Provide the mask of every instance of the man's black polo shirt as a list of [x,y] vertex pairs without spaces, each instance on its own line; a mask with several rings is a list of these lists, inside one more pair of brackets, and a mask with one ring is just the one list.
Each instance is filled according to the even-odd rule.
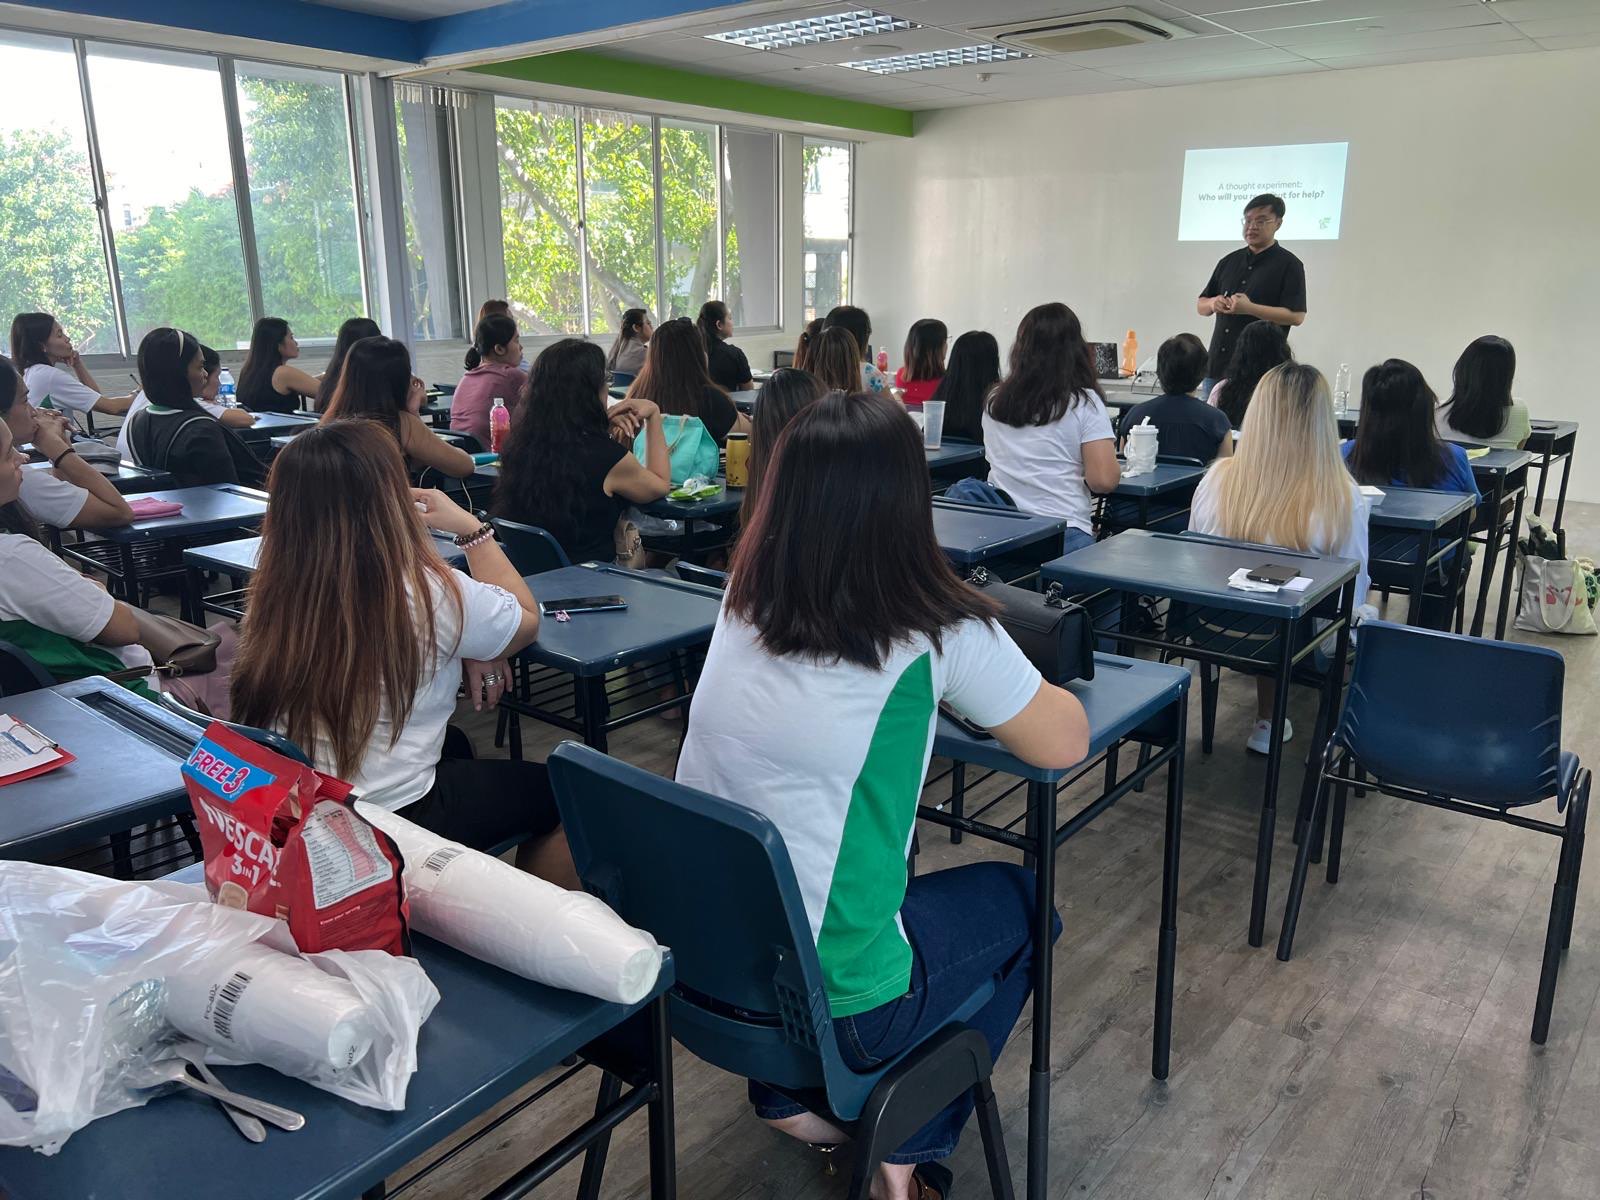
[[[1300,259],[1277,242],[1259,254],[1243,247],[1223,257],[1216,266],[1201,296],[1208,298],[1244,292],[1253,303],[1284,308],[1294,312],[1306,312],[1306,290],[1304,268]],[[1224,378],[1239,332],[1258,317],[1240,314],[1217,314],[1210,344],[1207,375],[1213,379]]]

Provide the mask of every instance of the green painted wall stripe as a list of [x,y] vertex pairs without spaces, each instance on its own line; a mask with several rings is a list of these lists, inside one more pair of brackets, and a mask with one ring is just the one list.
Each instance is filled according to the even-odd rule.
[[567,51],[523,58],[475,68],[480,73],[521,80],[687,104],[853,130],[907,137],[913,136],[913,112],[839,97],[815,95],[753,82],[705,75],[653,64],[617,59],[586,51]]

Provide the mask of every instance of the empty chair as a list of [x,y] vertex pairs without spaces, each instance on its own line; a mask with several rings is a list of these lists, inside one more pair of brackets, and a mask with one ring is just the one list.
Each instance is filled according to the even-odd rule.
[[[1531,1035],[1536,1044],[1546,1041],[1561,955],[1570,941],[1583,847],[1591,771],[1581,768],[1576,754],[1560,750],[1564,660],[1555,650],[1370,621],[1362,624],[1347,706],[1324,754],[1312,806],[1301,829],[1317,830],[1331,788],[1333,795],[1327,881],[1337,883],[1347,792],[1355,787],[1553,835],[1561,842]],[[1302,835],[1277,952],[1280,960],[1289,960],[1311,852],[1321,834]],[[1512,811],[1553,798],[1566,819],[1558,825]]]
[[512,564],[521,575],[528,576],[571,565],[568,556],[554,536],[542,528],[502,518],[493,518],[491,522]]
[[[218,721],[226,728],[272,751],[305,765],[312,765],[308,756],[293,742],[277,732],[240,724],[229,721]],[[208,716],[186,706],[168,694],[164,694],[159,698],[162,705],[184,719],[193,723],[203,732],[214,721],[219,719]]]
[[961,1022],[994,995],[994,984],[986,981],[947,1025],[914,1048],[865,1073],[851,1070],[840,1056],[813,939],[787,847],[776,827],[766,816],[568,742],[549,757],[550,775],[575,863],[585,886],[673,951],[678,981],[670,999],[673,1036],[700,1057],[728,1071],[765,1082],[852,1135],[858,1150],[849,1197],[864,1200],[876,1163],[962,1093],[973,1092],[994,1197],[1013,1195],[998,1112],[990,1085],[991,1055],[982,1034]]

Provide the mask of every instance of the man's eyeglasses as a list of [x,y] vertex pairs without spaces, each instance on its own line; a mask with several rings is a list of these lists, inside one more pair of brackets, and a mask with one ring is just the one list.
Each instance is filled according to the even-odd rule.
[[1245,229],[1258,228],[1264,228],[1268,226],[1277,219],[1275,216],[1266,216],[1268,217],[1244,218],[1241,223]]

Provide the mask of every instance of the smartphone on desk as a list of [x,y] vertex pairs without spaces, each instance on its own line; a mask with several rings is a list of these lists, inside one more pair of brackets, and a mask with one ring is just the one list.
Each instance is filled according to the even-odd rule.
[[1300,575],[1299,571],[1291,566],[1268,563],[1252,568],[1246,575],[1248,580],[1282,587]]
[[939,705],[940,714],[957,724],[964,732],[976,738],[983,739],[993,739],[993,733],[987,728],[972,721],[942,700]]
[[563,611],[569,614],[622,610],[627,609],[627,603],[624,598],[618,595],[606,595],[557,599],[540,602],[540,610],[543,615],[549,616]]

